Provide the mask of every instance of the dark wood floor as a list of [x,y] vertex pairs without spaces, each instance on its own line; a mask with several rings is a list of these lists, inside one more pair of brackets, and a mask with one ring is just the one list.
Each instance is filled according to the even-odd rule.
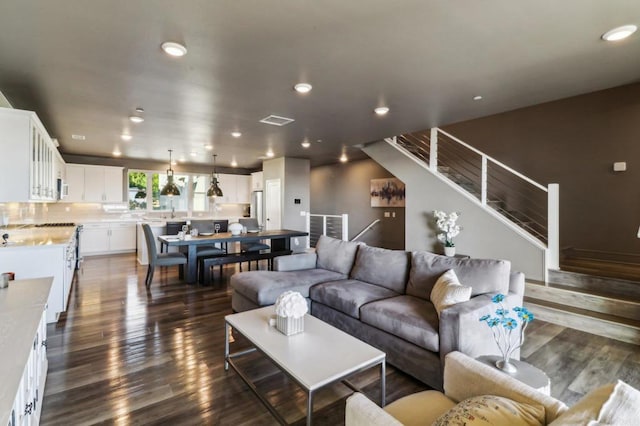
[[[234,372],[223,370],[223,316],[230,313],[230,293],[226,284],[235,267],[226,267],[222,283],[214,287],[187,286],[179,281],[176,267],[158,271],[150,291],[143,286],[146,267],[138,266],[133,255],[87,258],[72,290],[69,310],[57,324],[49,326],[48,348],[49,368],[43,404],[42,424],[173,424],[268,425],[276,424],[272,417]],[[552,395],[571,403],[595,386],[620,378],[640,388],[640,349],[635,346],[534,320],[530,326],[522,357],[547,372],[552,379]],[[241,364],[289,422],[302,424],[306,405],[306,396],[269,362],[258,354],[243,359]],[[319,392],[316,398],[315,425],[343,424],[344,397],[350,392],[340,384]],[[390,401],[425,388],[421,383],[391,367],[387,371],[387,400]],[[377,369],[360,375],[353,381],[373,397],[377,397],[378,379]],[[234,345],[242,346],[246,344],[238,337]]]

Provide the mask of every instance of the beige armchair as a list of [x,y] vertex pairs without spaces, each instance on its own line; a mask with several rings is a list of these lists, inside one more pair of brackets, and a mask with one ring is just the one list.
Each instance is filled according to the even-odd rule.
[[[640,392],[620,381],[592,391],[570,409],[562,402],[552,397],[548,396],[489,366],[481,363],[460,352],[451,352],[445,357],[444,380],[444,393],[436,391],[425,391],[400,398],[382,409],[362,394],[357,393],[348,398],[346,405],[345,422],[346,426],[390,426],[431,425],[441,416],[469,398],[490,395],[505,398],[516,405],[536,408],[539,420],[538,424],[568,425],[573,424],[586,424],[593,420],[607,424],[635,424],[640,415]],[[496,424],[513,424],[513,421],[503,420]],[[521,412],[510,407],[506,411]]]

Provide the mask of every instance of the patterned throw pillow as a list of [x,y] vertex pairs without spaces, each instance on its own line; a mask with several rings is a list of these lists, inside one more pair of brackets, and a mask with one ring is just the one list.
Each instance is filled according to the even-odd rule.
[[511,426],[524,425],[543,425],[545,420],[545,408],[541,405],[535,405],[515,402],[507,398],[490,395],[483,395],[470,398],[461,402],[437,419],[432,426],[470,426],[507,425]]
[[441,312],[441,311],[450,306],[458,303],[468,301],[470,298],[472,289],[473,288],[461,285],[453,269],[450,269],[440,276],[436,282],[431,292],[430,299],[434,305],[439,317]]

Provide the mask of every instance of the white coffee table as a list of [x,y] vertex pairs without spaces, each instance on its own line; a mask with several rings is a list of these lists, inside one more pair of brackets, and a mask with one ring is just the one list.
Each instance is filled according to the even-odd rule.
[[[263,308],[225,316],[225,371],[231,366],[281,424],[286,424],[285,420],[256,388],[249,378],[237,367],[232,359],[257,350],[263,353],[294,381],[307,392],[307,425],[311,425],[313,409],[313,394],[319,389],[334,382],[341,381],[353,390],[358,391],[352,384],[345,380],[347,376],[380,365],[381,399],[381,406],[385,406],[385,353],[338,329],[310,315],[306,315],[304,321],[304,332],[287,337],[269,324],[269,320],[274,314],[273,306]],[[229,352],[230,327],[245,337],[253,344],[254,348],[234,353]]]

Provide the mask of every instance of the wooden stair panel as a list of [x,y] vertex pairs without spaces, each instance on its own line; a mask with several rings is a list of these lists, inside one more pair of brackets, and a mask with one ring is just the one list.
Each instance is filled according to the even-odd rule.
[[562,270],[549,269],[548,279],[551,285],[559,284],[563,286],[572,287],[588,292],[597,294],[623,298],[627,300],[631,300],[640,301],[640,282],[624,279],[602,276],[603,271],[597,271],[592,274],[583,273],[564,270],[564,265]]
[[601,336],[633,344],[640,345],[640,321],[631,320],[595,312],[531,298],[527,298],[524,304],[538,319],[582,331]]
[[560,286],[547,286],[531,283],[526,283],[526,288],[525,293],[526,297],[540,300],[551,301],[558,304],[614,316],[640,321],[640,301],[623,300],[604,295],[589,293],[568,287]]

